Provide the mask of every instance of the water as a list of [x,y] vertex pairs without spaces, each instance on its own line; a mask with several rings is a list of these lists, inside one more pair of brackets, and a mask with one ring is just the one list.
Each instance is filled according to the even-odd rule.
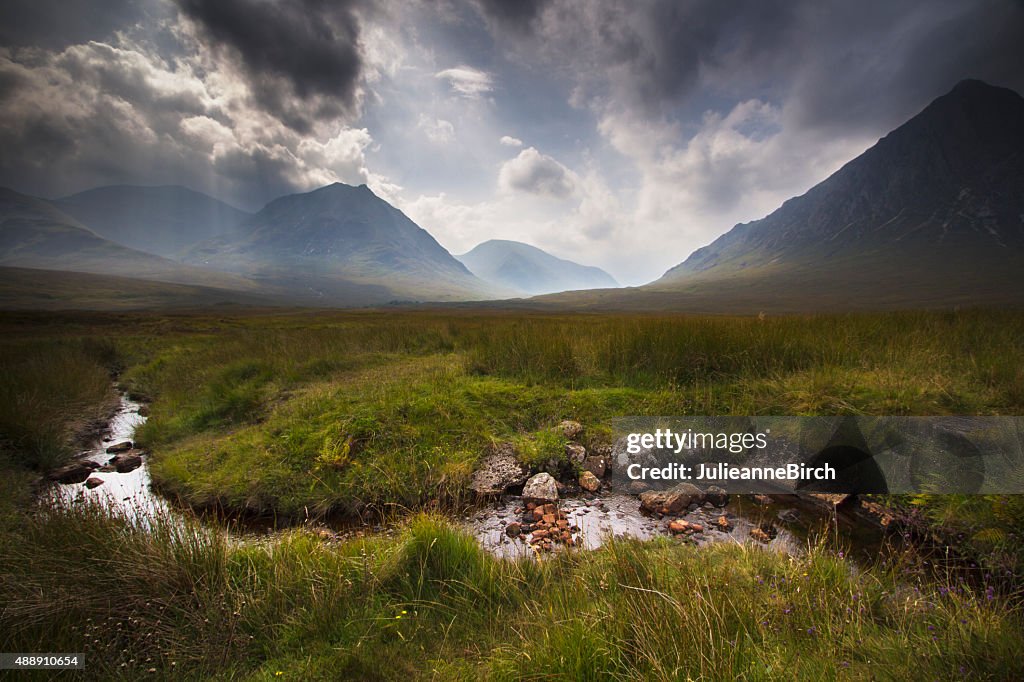
[[[640,512],[640,503],[636,496],[620,493],[610,492],[593,498],[566,498],[559,502],[560,509],[565,512],[570,526],[578,526],[578,546],[587,549],[597,549],[612,538],[633,538],[644,540],[673,535],[668,531],[669,517],[658,519]],[[535,552],[525,538],[511,538],[504,532],[509,523],[521,521],[523,504],[520,497],[506,496],[496,504],[478,510],[463,518],[463,525],[491,553],[504,558],[531,557]],[[751,532],[762,524],[762,519],[739,510],[734,504],[722,509],[701,507],[678,518],[703,526],[704,532],[682,536],[700,546],[718,542],[744,543],[751,540]],[[791,554],[799,554],[806,545],[803,535],[790,530],[778,521],[773,521],[776,536],[766,543],[756,543],[771,550]],[[714,524],[724,514],[732,527],[727,531],[719,530]]]
[[[93,500],[105,506],[120,509],[126,516],[143,522],[157,514],[165,514],[171,510],[166,501],[152,490],[148,464],[148,455],[143,453],[141,466],[127,473],[95,470],[89,477],[102,479],[103,484],[91,489],[83,483],[55,485],[51,489],[51,494],[65,501],[78,499]],[[106,452],[106,448],[116,443],[133,440],[135,430],[147,420],[140,412],[142,405],[122,395],[117,409],[100,438],[80,457],[104,466],[115,456]]]

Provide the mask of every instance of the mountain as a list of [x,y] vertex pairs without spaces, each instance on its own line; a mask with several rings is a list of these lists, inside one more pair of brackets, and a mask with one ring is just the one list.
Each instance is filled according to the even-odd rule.
[[548,302],[588,306],[725,311],[900,308],[1024,304],[1024,100],[1015,92],[970,79],[959,84],[804,195],[789,200],[764,219],[738,225],[648,286],[619,294],[604,291],[585,300],[548,298]]
[[533,295],[572,290],[617,287],[618,283],[609,274],[597,267],[586,266],[556,257],[538,248],[521,242],[504,240],[489,240],[478,245],[469,252],[455,257],[479,278],[500,286]]
[[253,284],[236,275],[210,271],[176,262],[115,243],[96,234],[70,216],[48,202],[0,187],[0,265],[49,270],[82,272],[244,290],[253,289]]
[[251,215],[207,195],[179,186],[147,186],[117,185],[97,188],[55,200],[53,204],[101,236],[126,246],[173,259],[198,243],[211,239],[232,237],[240,223]]
[[388,291],[385,299],[424,300],[457,300],[492,298],[505,293],[475,277],[428,233],[364,185],[357,187],[336,183],[307,193],[284,196],[269,203],[260,211],[238,226],[239,237],[215,239],[201,243],[187,254],[186,261],[219,269],[248,274],[263,280],[328,294],[336,286],[350,284],[379,287]]

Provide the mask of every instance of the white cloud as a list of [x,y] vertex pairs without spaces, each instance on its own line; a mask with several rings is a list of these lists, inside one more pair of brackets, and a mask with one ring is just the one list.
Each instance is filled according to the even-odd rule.
[[569,197],[575,192],[576,181],[575,174],[553,158],[542,154],[532,146],[520,152],[515,158],[503,163],[498,178],[499,188],[507,192],[519,191],[562,199]]
[[0,52],[0,76],[16,83],[16,95],[0,100],[0,143],[7,151],[0,160],[3,181],[43,195],[63,194],[109,183],[131,182],[186,184],[236,203],[252,205],[254,189],[265,197],[306,190],[337,181],[388,188],[388,180],[367,170],[366,152],[374,140],[366,128],[353,128],[336,122],[318,124],[310,134],[300,134],[253,104],[246,84],[213,66],[210,55],[201,51],[171,62],[139,46],[92,42],[69,47],[59,52],[33,50],[30,60],[14,61],[10,52]]
[[512,136],[504,135],[499,140],[500,144],[504,146],[515,147],[521,147],[523,144],[522,140]]
[[423,131],[428,140],[435,144],[446,144],[455,141],[455,130],[454,126],[451,122],[444,119],[433,118],[425,114],[421,114],[418,121],[417,127]]
[[453,92],[468,99],[479,99],[493,90],[493,77],[486,72],[468,66],[462,65],[436,72],[434,77],[446,81]]

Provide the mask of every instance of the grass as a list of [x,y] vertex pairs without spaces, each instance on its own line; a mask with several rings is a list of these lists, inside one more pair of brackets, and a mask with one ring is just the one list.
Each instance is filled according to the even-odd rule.
[[576,418],[598,435],[614,416],[673,414],[1015,414],[1024,409],[1023,317],[1016,314],[967,312],[769,319],[725,318],[490,316],[374,313],[231,320],[150,350],[124,377],[137,391],[159,398],[139,438],[154,450],[153,475],[163,489],[194,505],[289,515],[421,507],[460,501],[474,463],[492,442],[512,440],[524,460],[540,470],[559,449],[544,432],[563,418]]
[[[564,441],[551,428],[564,418],[582,421],[588,446],[608,441],[608,420],[621,415],[782,414],[1023,414],[1024,396],[1024,315],[1010,312],[911,313],[775,318],[561,315],[460,312],[315,312],[266,310],[229,313],[0,314],[0,650],[85,651],[88,677],[134,679],[147,671],[188,678],[293,679],[632,679],[951,678],[1002,679],[1021,676],[1020,501],[1011,497],[922,496],[892,499],[1010,578],[967,586],[951,575],[911,572],[883,564],[855,569],[832,548],[818,545],[796,559],[736,545],[697,549],[668,539],[650,543],[614,542],[597,552],[566,554],[539,563],[496,561],[444,518],[421,510],[461,508],[470,472],[492,443],[508,441],[534,470],[564,467]],[[157,519],[144,528],[101,508],[33,503],[31,480],[74,454],[81,433],[109,407],[111,373],[136,396],[150,401],[151,417],[136,436],[151,452],[151,471],[159,488],[188,505],[300,518],[331,513],[393,513],[403,520],[398,534],[330,544],[300,529],[262,540],[233,538],[188,516]]]
[[69,650],[85,652],[91,679],[133,679],[148,670],[189,678],[296,679],[686,679],[901,678],[910,673],[927,678],[1005,679],[1024,673],[1017,652],[1021,644],[1021,612],[961,584],[907,583],[886,566],[855,572],[835,552],[818,545],[796,559],[741,545],[698,548],[669,540],[645,543],[617,541],[592,554],[571,553],[539,563],[498,561],[440,516],[413,515],[396,536],[329,544],[299,530],[267,542],[231,543],[222,532],[189,520],[161,518],[145,530],[98,507],[49,509],[4,535],[0,563],[0,646],[5,650]]

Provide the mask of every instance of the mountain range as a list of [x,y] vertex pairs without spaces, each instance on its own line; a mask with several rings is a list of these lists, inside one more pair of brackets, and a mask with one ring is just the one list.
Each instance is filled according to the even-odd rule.
[[529,295],[575,290],[614,287],[619,285],[612,276],[600,268],[581,265],[574,262],[556,257],[536,247],[521,242],[505,240],[489,240],[478,245],[465,254],[455,256],[474,274],[492,284]]
[[195,267],[131,248],[103,238],[49,202],[0,187],[0,266],[11,266],[58,271],[72,271],[214,287],[245,292],[253,290],[256,286],[239,275]]
[[100,187],[52,201],[56,207],[85,225],[100,236],[128,247],[169,258],[177,258],[198,242],[214,238],[230,238],[239,235],[237,228],[250,214],[204,194],[179,186],[161,186],[153,187],[126,185]]
[[[350,307],[394,303],[492,301],[492,304],[576,309],[682,310],[696,313],[1019,305],[1024,302],[1024,98],[1012,91],[972,80],[964,81],[807,192],[761,219],[737,225],[645,287],[615,288],[614,278],[601,270],[562,260],[524,243],[492,239],[455,258],[405,214],[363,186],[338,184],[277,198],[253,215],[183,187],[108,186],[49,201],[0,188],[0,305],[9,306],[21,294],[46,302],[45,289],[63,303],[76,294],[100,308],[103,292],[126,288],[125,278],[175,284],[174,291],[159,293],[150,284],[133,288],[135,301],[245,302]],[[54,286],[61,272],[75,272],[74,286]],[[507,304],[495,300],[533,294],[545,294]]]

